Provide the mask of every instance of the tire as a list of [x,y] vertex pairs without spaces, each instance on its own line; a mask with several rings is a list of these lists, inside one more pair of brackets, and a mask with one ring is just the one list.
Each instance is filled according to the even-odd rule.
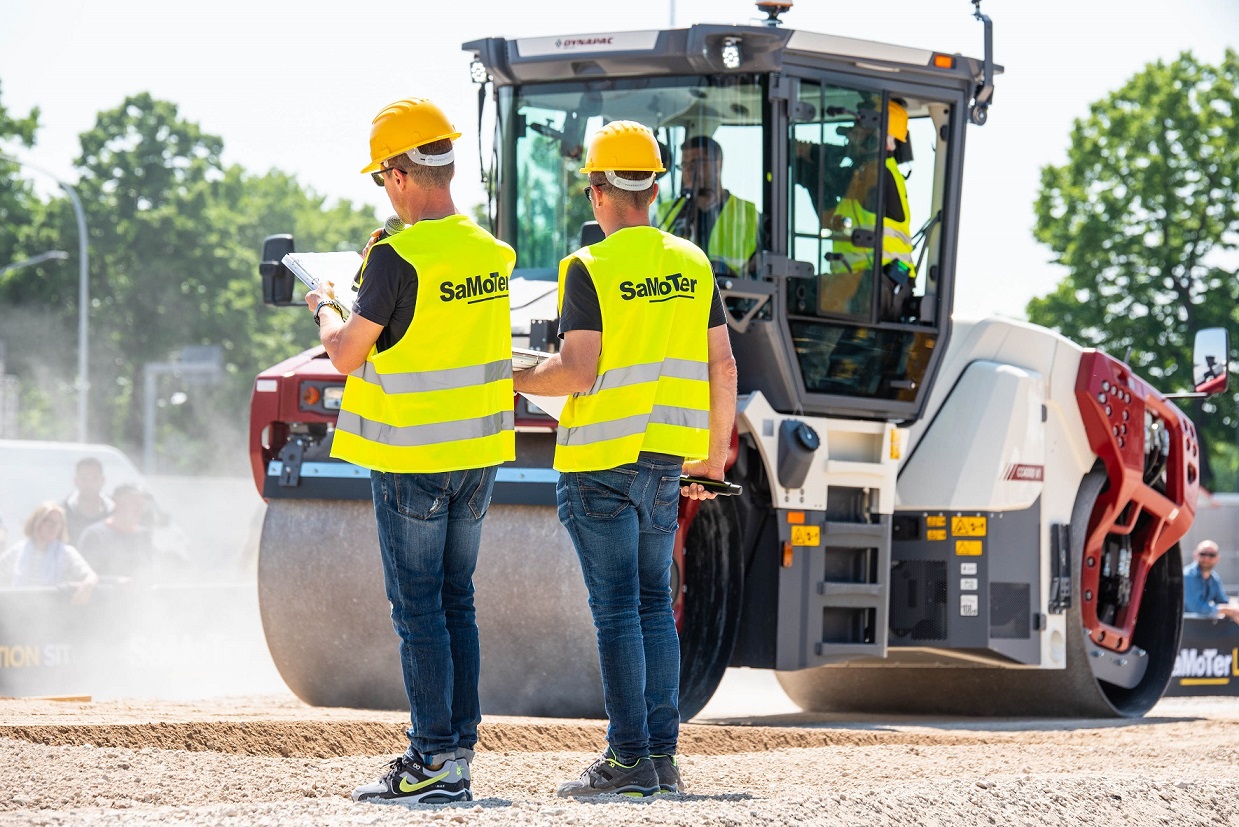
[[808,711],[892,712],[983,716],[1140,717],[1159,700],[1170,679],[1178,649],[1182,607],[1181,555],[1177,545],[1165,553],[1149,572],[1132,641],[1146,651],[1151,659],[1141,682],[1129,690],[1096,678],[1085,644],[1080,609],[1080,571],[1089,518],[1106,480],[1104,473],[1093,472],[1085,476],[1077,493],[1071,524],[1072,605],[1067,614],[1064,670],[885,666],[875,667],[833,667],[778,673],[778,679],[792,701]]
[[682,720],[688,720],[700,712],[714,693],[730,661],[738,630],[743,589],[742,538],[737,508],[730,497],[719,497],[702,503],[687,530],[683,558],[684,605],[682,609],[680,691],[680,714]]

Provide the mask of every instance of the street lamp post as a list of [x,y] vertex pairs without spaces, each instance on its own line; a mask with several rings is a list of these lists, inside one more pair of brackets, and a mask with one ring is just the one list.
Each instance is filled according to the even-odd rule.
[[34,165],[0,153],[0,159],[28,167],[49,177],[69,196],[75,212],[79,237],[79,301],[78,324],[78,369],[77,384],[78,398],[77,421],[77,442],[86,443],[87,427],[89,383],[88,374],[88,320],[89,298],[88,267],[88,238],[84,213],[80,200],[74,188],[51,173]]
[[46,261],[55,260],[62,261],[68,259],[69,255],[67,252],[59,250],[52,250],[37,255],[31,258],[15,262],[0,268],[0,276],[12,271],[27,267],[38,265]]

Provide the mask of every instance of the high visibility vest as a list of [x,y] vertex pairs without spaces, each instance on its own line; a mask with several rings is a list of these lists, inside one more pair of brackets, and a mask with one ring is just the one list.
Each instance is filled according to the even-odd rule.
[[659,452],[695,460],[708,456],[710,403],[707,334],[714,285],[708,259],[695,245],[652,227],[631,227],[617,231],[603,241],[578,250],[559,264],[559,303],[562,311],[564,283],[570,262],[576,258],[585,266],[596,288],[602,320],[602,340],[597,379],[589,391],[569,396],[560,419],[553,467],[561,471],[587,471],[607,469],[636,461],[641,451]]
[[347,377],[331,452],[332,456],[375,470],[400,473],[429,473],[491,466],[515,458],[509,282],[515,259],[514,251],[466,217],[457,215],[437,220],[421,220],[378,244],[388,244],[417,270],[417,295],[413,321],[401,340],[381,354],[373,347],[364,364]]
[[[911,234],[911,219],[904,177],[893,158],[888,157],[884,163],[895,181],[904,217],[903,222],[885,218],[883,222],[882,265],[894,260],[902,261],[908,268],[908,280],[914,280],[915,272],[912,254],[914,249]],[[873,180],[876,167],[869,163],[855,173],[844,196],[836,206],[834,212],[835,217],[851,219],[853,229],[872,229],[877,226],[876,215],[863,207],[863,201],[868,191],[881,183]],[[855,247],[848,241],[835,241],[832,251],[843,255],[843,260],[839,262],[836,271],[860,273],[871,269],[873,252],[870,248]]]
[[[712,229],[705,249],[709,258],[723,261],[737,274],[743,273],[748,261],[757,250],[758,212],[754,203],[729,194]],[[657,226],[662,229],[672,226],[686,205],[686,199],[676,199],[660,209],[657,219]]]

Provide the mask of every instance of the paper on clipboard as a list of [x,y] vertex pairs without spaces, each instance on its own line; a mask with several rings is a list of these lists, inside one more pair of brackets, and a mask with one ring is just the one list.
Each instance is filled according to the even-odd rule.
[[361,257],[356,251],[340,251],[328,252],[287,253],[281,261],[299,280],[312,290],[324,287],[329,287],[334,298],[350,311],[357,296],[353,281],[361,265]]
[[[567,396],[545,396],[521,393],[530,405],[558,420],[566,403]],[[518,371],[531,368],[549,357],[551,353],[523,348],[513,347],[513,370]]]

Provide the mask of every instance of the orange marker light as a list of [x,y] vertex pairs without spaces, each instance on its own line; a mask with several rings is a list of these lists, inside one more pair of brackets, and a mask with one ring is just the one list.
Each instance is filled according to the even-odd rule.
[[805,512],[788,512],[787,517],[787,522],[790,524],[805,524]]
[[319,387],[308,385],[302,388],[302,401],[305,406],[316,406],[321,397]]
[[932,65],[937,68],[948,69],[953,69],[955,66],[955,58],[951,55],[934,53],[932,60]]
[[793,560],[793,545],[789,542],[784,542],[782,550],[782,567],[787,568],[792,566]]

